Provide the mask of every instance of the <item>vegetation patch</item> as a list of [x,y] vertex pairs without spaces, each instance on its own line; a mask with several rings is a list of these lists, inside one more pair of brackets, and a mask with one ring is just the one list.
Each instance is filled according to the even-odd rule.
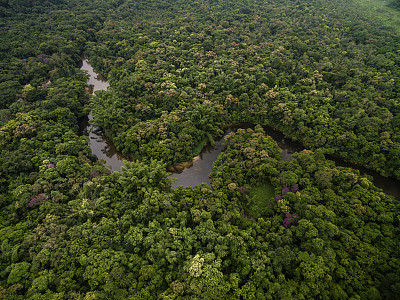
[[272,207],[274,204],[274,198],[275,194],[274,187],[268,183],[260,186],[252,187],[249,194],[249,204],[246,209],[246,211],[250,215],[257,219],[257,218],[270,216],[273,211]]
[[198,156],[201,152],[202,150],[209,140],[208,137],[204,137],[206,138],[203,138],[193,150],[193,156]]

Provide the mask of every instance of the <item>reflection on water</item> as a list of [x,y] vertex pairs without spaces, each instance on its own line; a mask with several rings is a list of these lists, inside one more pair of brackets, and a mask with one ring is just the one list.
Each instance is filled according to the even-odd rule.
[[81,70],[86,71],[86,73],[90,76],[88,82],[87,80],[88,85],[93,87],[93,93],[99,90],[106,90],[109,86],[107,79],[102,76],[94,71],[87,59],[82,60],[82,65]]
[[[123,164],[122,160],[126,159],[122,154],[118,152],[113,144],[107,139],[102,131],[98,128],[91,125],[90,122],[93,118],[91,112],[86,119],[81,122],[82,133],[89,136],[89,145],[91,149],[93,154],[100,160],[101,159],[105,161],[106,165],[109,165],[112,171],[120,171]],[[92,94],[100,90],[106,90],[109,85],[108,81],[103,77],[95,72],[87,60],[88,59],[83,59],[81,70],[87,71],[87,73],[90,77],[88,83],[92,88]]]
[[[364,176],[367,175],[371,177],[374,185],[380,188],[387,194],[396,197],[394,198],[400,199],[400,181],[392,177],[385,177],[374,171],[368,169],[359,165],[354,164],[345,161],[339,157],[334,156],[330,155],[325,155],[326,159],[334,161],[337,166],[352,168],[360,171],[360,174]],[[282,159],[286,161],[292,160],[292,154],[304,150],[304,146],[302,144],[293,141],[289,139],[285,138],[283,134],[268,126],[264,126],[264,129],[268,135],[270,135],[278,144],[281,150]]]
[[299,143],[293,141],[289,139],[286,139],[282,133],[281,133],[269,126],[263,126],[264,130],[266,133],[268,135],[277,142],[279,149],[280,147],[282,159],[285,161],[290,161],[293,159],[292,156],[293,153],[298,152],[304,150],[304,146]]
[[[181,185],[185,187],[199,185],[203,182],[209,184],[210,180],[208,176],[211,172],[213,162],[217,160],[218,156],[225,148],[223,142],[223,138],[216,143],[215,148],[207,146],[200,156],[194,160],[193,165],[184,169],[178,174],[172,174],[169,178],[178,178],[173,187],[175,188]],[[337,166],[347,167],[359,170],[361,175],[367,175],[371,177],[374,185],[382,189],[387,194],[393,196],[398,199],[400,199],[400,181],[394,178],[385,177],[376,172],[367,169],[361,166],[347,162],[337,157],[326,155],[327,159],[334,161]],[[264,126],[265,133],[275,140],[281,150],[282,159],[285,161],[289,161],[293,160],[292,153],[299,152],[305,149],[303,145],[299,143],[286,138],[282,133],[268,126]],[[232,126],[225,133],[225,135],[233,130],[235,131],[239,128],[245,128],[254,127],[248,124],[237,124],[237,126]]]
[[233,130],[229,129],[225,133],[224,137],[223,137],[215,142],[215,146],[213,147],[209,145],[205,146],[199,156],[194,159],[192,165],[180,171],[169,176],[169,178],[178,178],[172,185],[173,189],[181,185],[185,187],[191,186],[191,187],[199,185],[204,182],[205,183],[210,184],[210,180],[209,175],[211,173],[213,164],[221,153],[225,148],[224,143],[224,139],[225,135]]
[[361,175],[372,177],[372,181],[375,186],[383,190],[387,194],[393,196],[397,199],[400,199],[400,181],[393,177],[385,177],[374,171],[365,168],[365,167],[344,161],[343,159],[329,155],[326,155],[326,158],[334,161],[337,166],[346,167],[354,169],[359,170]]
[[[194,159],[193,163],[179,171],[174,171],[170,178],[178,178],[173,185],[174,189],[180,185],[185,186],[196,186],[205,183],[210,184],[209,174],[211,173],[213,162],[215,162],[220,154],[225,148],[223,138],[217,140],[214,147],[206,146],[198,157]],[[120,171],[123,165],[122,160],[129,160],[116,150],[114,146],[104,135],[100,129],[90,125],[90,121],[93,117],[90,113],[87,119],[81,122],[82,133],[89,135],[89,145],[94,155],[103,160],[110,166],[112,171]],[[360,166],[349,163],[339,158],[327,155],[328,159],[332,160],[339,166],[349,167],[354,169],[358,169],[362,175],[366,174],[373,177],[373,183],[380,188],[386,193],[400,199],[400,181],[394,178],[388,178]],[[287,161],[292,160],[292,154],[303,150],[304,148],[301,144],[285,138],[283,134],[268,126],[264,126],[265,133],[275,140],[281,150],[282,160]],[[100,90],[106,90],[109,85],[106,79],[95,72],[86,59],[83,60],[81,70],[86,70],[90,77],[87,83],[93,87],[93,92]],[[230,127],[225,131],[225,135],[233,130],[240,128],[245,128],[254,127],[250,124],[238,124]]]
[[[186,187],[199,185],[204,182],[205,183],[210,184],[209,174],[211,173],[213,164],[221,153],[225,148],[224,143],[224,138],[227,134],[240,128],[245,129],[254,127],[253,125],[244,123],[242,124],[236,124],[231,126],[225,131],[225,135],[221,139],[217,140],[214,147],[207,145],[203,150],[199,156],[195,158],[192,165],[171,175],[170,178],[178,178],[172,185],[174,189],[180,185]],[[270,127],[264,127],[266,134],[272,137],[277,143],[281,151],[282,158],[284,161],[288,161],[292,160],[292,153],[303,150],[304,148],[301,144],[285,139],[283,134],[278,132]]]

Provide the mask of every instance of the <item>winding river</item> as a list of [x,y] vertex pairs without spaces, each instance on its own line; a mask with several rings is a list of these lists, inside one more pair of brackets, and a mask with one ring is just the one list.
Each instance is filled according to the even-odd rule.
[[[173,173],[169,178],[176,178],[175,182],[171,185],[175,188],[181,185],[185,187],[190,186],[196,186],[205,183],[210,184],[209,174],[211,173],[213,161],[216,161],[219,155],[225,148],[222,138],[216,141],[213,147],[209,145],[205,146],[200,155],[194,158],[193,162],[181,164],[167,169]],[[116,150],[113,144],[104,135],[100,129],[91,125],[92,115],[91,112],[86,119],[82,121],[80,125],[82,134],[89,135],[89,145],[93,153],[99,159],[104,160],[105,164],[109,166],[112,171],[120,171],[123,164],[122,160],[129,160]],[[349,167],[359,170],[361,174],[366,174],[372,177],[375,185],[380,188],[386,193],[400,200],[400,181],[394,178],[390,178],[382,176],[378,173],[357,165],[349,163],[337,157],[327,156],[327,159],[333,160],[338,166]],[[268,126],[264,126],[265,132],[276,141],[281,151],[283,161],[291,161],[293,153],[304,150],[304,146],[287,138],[281,133]],[[88,81],[89,86],[92,87],[92,94],[99,90],[106,90],[109,85],[106,79],[95,72],[87,60],[83,59],[81,70],[85,70],[90,77]],[[231,126],[225,131],[225,135],[239,128],[250,127],[249,125],[238,124],[237,126]]]
[[[112,142],[108,140],[100,129],[100,128],[93,126],[90,122],[93,118],[91,113],[89,113],[88,117],[80,122],[81,133],[89,136],[89,145],[91,149],[93,154],[100,160],[104,160],[105,164],[110,166],[112,171],[120,171],[123,164],[122,160],[126,159],[122,154],[118,152]],[[106,79],[95,72],[89,63],[87,59],[83,59],[81,70],[86,71],[89,76],[88,85],[89,85],[91,94],[95,94],[96,91],[102,90],[106,90],[109,85],[108,81]]]

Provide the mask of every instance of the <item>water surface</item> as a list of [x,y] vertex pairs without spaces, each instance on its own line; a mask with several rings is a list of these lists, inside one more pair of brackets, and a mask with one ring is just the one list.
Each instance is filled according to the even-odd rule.
[[185,187],[191,187],[199,185],[202,183],[206,183],[210,186],[210,181],[209,174],[211,173],[213,164],[221,153],[225,148],[224,141],[224,137],[233,129],[228,129],[223,137],[215,141],[215,146],[206,145],[203,149],[199,156],[195,157],[193,161],[193,164],[187,167],[180,171],[171,171],[175,173],[169,176],[169,178],[178,178],[174,183],[173,181],[172,187],[175,188],[181,185]]
[[[167,168],[174,173],[169,177],[178,179],[171,185],[175,188],[181,185],[185,187],[190,187],[199,185],[202,183],[210,184],[209,174],[211,173],[213,164],[217,159],[219,155],[225,148],[223,137],[215,142],[215,146],[206,145],[198,157],[194,158],[193,163],[184,163],[185,168]],[[86,119],[81,122],[82,132],[89,135],[89,145],[93,153],[97,158],[105,161],[112,171],[120,171],[123,164],[122,160],[130,160],[118,152],[112,142],[108,140],[100,129],[91,125],[89,121],[93,118],[91,112]],[[400,181],[394,178],[390,178],[382,176],[378,173],[367,169],[361,166],[346,162],[342,159],[337,157],[326,155],[327,159],[333,160],[339,166],[348,167],[359,170],[362,175],[368,175],[373,178],[373,183],[380,188],[386,193],[400,199]],[[282,160],[287,161],[292,160],[292,154],[304,150],[304,146],[299,143],[286,138],[282,133],[268,126],[264,126],[265,133],[275,140],[281,150]],[[83,60],[81,70],[87,71],[90,76],[88,83],[93,89],[93,93],[99,90],[106,90],[109,84],[105,78],[95,72],[86,59]],[[236,124],[226,129],[224,136],[233,130],[240,128],[248,128],[254,126],[250,124]]]
[[[118,152],[112,142],[107,139],[101,129],[90,124],[93,118],[92,113],[89,113],[88,117],[81,121],[80,128],[81,126],[82,133],[89,136],[89,145],[91,149],[93,154],[100,160],[104,160],[106,165],[108,165],[112,171],[120,171],[123,164],[122,160],[126,159],[122,154]],[[107,80],[102,76],[94,71],[87,59],[83,59],[81,70],[86,71],[89,76],[89,80],[87,82],[91,88],[91,93],[95,94],[96,91],[103,90],[107,90],[109,84]]]

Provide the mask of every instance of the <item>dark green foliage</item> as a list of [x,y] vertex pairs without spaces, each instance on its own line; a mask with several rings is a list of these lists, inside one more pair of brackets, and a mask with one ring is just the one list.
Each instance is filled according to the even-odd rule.
[[[163,9],[155,8],[159,13],[142,19],[133,14],[132,22],[125,21],[110,23],[99,33],[97,43],[87,44],[94,67],[107,74],[112,86],[112,103],[100,99],[95,102],[95,123],[106,130],[117,146],[127,154],[135,155],[141,144],[150,141],[133,141],[125,132],[133,129],[138,121],[154,121],[165,113],[176,114],[186,107],[185,117],[175,121],[178,128],[187,127],[184,121],[190,121],[199,130],[189,135],[203,136],[205,131],[216,137],[215,128],[228,123],[245,122],[273,125],[285,133],[303,142],[307,147],[338,155],[348,160],[364,165],[385,175],[398,176],[399,162],[397,153],[399,128],[393,120],[399,112],[398,102],[399,59],[397,49],[399,38],[396,32],[382,29],[369,14],[355,8],[351,3],[313,1],[297,6],[290,1],[276,3],[248,3],[243,6],[234,1],[228,11],[222,3],[210,3],[197,7],[181,3],[168,6],[169,16]],[[152,148],[157,143],[183,143],[173,137],[173,128],[166,128],[165,136],[151,136]],[[180,160],[188,160],[187,153],[176,147],[173,152],[179,152]],[[169,163],[176,162],[167,152],[165,158]],[[172,13],[178,6],[182,11],[177,16]],[[203,111],[195,110],[195,115],[190,112],[197,107],[203,107]],[[164,26],[160,20],[168,20],[168,26]],[[152,4],[146,4],[150,11]],[[111,121],[108,115],[115,115]]]
[[[395,299],[400,293],[400,220],[398,199],[387,196],[356,170],[340,167],[325,159],[324,153],[333,154],[400,179],[399,34],[355,2],[337,0],[283,1],[105,1],[50,0],[46,1],[0,1],[0,179],[0,299]],[[229,133],[225,139],[226,148],[214,163],[210,187],[204,184],[193,188],[171,188],[165,165],[191,160],[207,141],[212,145],[226,125],[247,121],[259,125]],[[94,121],[122,152],[138,160],[113,173],[93,159],[86,136],[79,136],[78,119],[93,109]],[[282,161],[277,143],[267,136],[261,125],[272,125],[310,149],[294,154],[291,162]],[[109,79],[111,87],[92,96],[85,92],[87,77],[79,68],[83,55],[89,56],[92,65]]]
[[20,85],[18,81],[13,81],[9,80],[11,81],[5,81],[0,83],[0,108],[6,108],[12,103],[15,101],[16,95],[19,91],[20,89]]

